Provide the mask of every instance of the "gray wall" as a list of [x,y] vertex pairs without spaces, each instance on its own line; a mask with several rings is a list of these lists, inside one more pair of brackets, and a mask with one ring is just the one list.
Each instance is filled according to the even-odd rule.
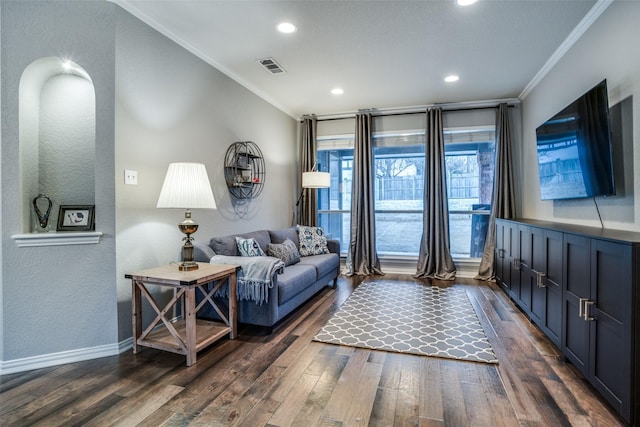
[[614,164],[617,196],[597,199],[605,228],[637,231],[640,227],[640,198],[634,195],[640,186],[640,56],[637,51],[640,44],[640,2],[614,1],[545,77],[523,100],[523,141],[520,158],[522,168],[518,168],[522,185],[521,197],[524,217],[601,227],[593,199],[562,201],[541,201],[537,170],[535,128],[603,79],[607,79],[612,122]]
[[[4,353],[4,332],[3,309],[4,304],[3,301],[3,276],[2,272],[3,256],[2,244],[0,244],[0,360],[2,360],[2,356]],[[0,117],[4,117],[4,107],[2,93],[2,84],[0,84]],[[2,57],[2,44],[0,41],[0,82],[2,82],[4,78],[2,70],[2,66],[3,62]],[[2,143],[3,139],[2,128],[4,126],[0,122],[0,154],[2,151]],[[2,198],[0,195],[0,228],[2,225]],[[2,177],[2,163],[0,160],[0,187],[1,189],[3,180]],[[2,7],[0,7],[0,34],[2,34]]]
[[73,75],[59,75],[49,79],[42,89],[40,111],[39,140],[39,191],[66,205],[93,205],[95,197],[95,140],[95,102],[93,85],[86,79]]
[[[168,164],[177,161],[196,161],[206,163],[218,207],[215,211],[195,210],[192,216],[201,223],[195,240],[206,241],[213,235],[263,228],[286,227],[291,217],[296,176],[297,122],[110,2],[94,1],[31,2],[4,0],[0,4],[1,57],[2,161],[0,166],[2,191],[0,218],[2,223],[0,363],[100,347],[116,348],[131,337],[130,285],[123,274],[177,260],[182,236],[176,227],[184,212],[154,208]],[[96,156],[95,175],[96,229],[105,233],[98,245],[18,248],[10,235],[21,233],[20,190],[18,163],[18,89],[21,72],[37,58],[68,55],[91,75],[96,93]],[[224,183],[222,166],[225,149],[234,141],[251,139],[261,147],[265,156],[267,178],[260,198],[244,204],[232,200]],[[123,169],[138,170],[138,186],[124,186]]]
[[[113,4],[99,2],[26,2],[2,1],[1,6],[2,104],[2,286],[3,361],[107,345],[117,341],[117,326],[115,264],[115,198],[113,156],[114,122],[114,85],[115,42]],[[22,232],[21,208],[24,203],[21,196],[19,162],[18,93],[20,77],[27,66],[39,58],[66,55],[85,68],[92,77],[96,93],[96,139],[95,156],[100,159],[95,168],[95,194],[97,227],[106,234],[98,245],[18,248],[10,236]]]

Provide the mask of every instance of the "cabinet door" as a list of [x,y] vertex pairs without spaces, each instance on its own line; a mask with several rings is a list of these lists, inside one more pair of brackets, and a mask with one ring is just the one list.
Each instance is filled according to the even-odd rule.
[[631,391],[630,380],[632,372],[631,363],[631,308],[632,282],[631,246],[600,240],[593,240],[591,250],[591,303],[587,312],[591,329],[590,335],[592,356],[590,360],[589,378],[598,391],[629,421],[631,410]]
[[566,233],[564,237],[563,256],[565,262],[563,299],[564,309],[564,330],[562,336],[562,351],[565,357],[584,375],[588,377],[589,361],[589,323],[582,318],[581,300],[589,298],[591,293],[590,260],[591,262],[590,242],[589,238]]
[[520,297],[520,230],[521,228],[518,224],[510,223],[509,231],[505,230],[505,233],[509,233],[510,244],[509,249],[510,259],[511,261],[509,265],[510,273],[510,296],[516,301],[518,301]]
[[555,231],[545,230],[545,254],[546,274],[543,282],[545,287],[546,293],[545,312],[543,329],[552,342],[561,348],[562,324],[562,316],[563,262],[563,233]]
[[530,227],[526,226],[519,226],[519,239],[520,265],[519,295],[517,300],[524,311],[529,315],[531,311],[531,279],[532,241]]
[[497,282],[508,291],[509,287],[509,278],[506,276],[509,271],[504,269],[509,265],[507,258],[507,254],[505,240],[506,235],[505,228],[507,228],[507,224],[503,220],[496,219],[495,225],[496,229],[495,242],[495,273]]
[[544,229],[534,227],[530,228],[531,247],[530,268],[528,284],[531,291],[531,296],[530,317],[539,327],[544,328],[544,322],[546,307],[546,290],[544,287],[543,275],[546,274],[545,243],[545,234]]

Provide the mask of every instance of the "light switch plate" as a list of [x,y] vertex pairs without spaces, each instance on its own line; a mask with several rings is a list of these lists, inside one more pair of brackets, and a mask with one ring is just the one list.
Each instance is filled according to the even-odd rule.
[[131,170],[124,170],[124,181],[126,185],[136,185],[138,184],[138,180],[137,171]]

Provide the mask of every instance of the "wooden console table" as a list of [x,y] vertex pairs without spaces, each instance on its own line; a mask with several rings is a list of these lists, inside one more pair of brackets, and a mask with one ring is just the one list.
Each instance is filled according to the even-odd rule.
[[[226,335],[233,339],[236,335],[236,273],[239,266],[198,263],[199,269],[190,271],[179,271],[177,265],[172,264],[124,275],[132,281],[132,305],[133,353],[137,355],[141,347],[149,347],[185,355],[187,367],[193,365],[196,361],[197,352]],[[164,308],[160,308],[146,285],[155,285],[172,287],[176,289],[173,297]],[[228,313],[224,313],[212,298],[215,292],[228,282]],[[223,321],[215,322],[196,319],[197,312],[207,304],[211,304]],[[143,296],[155,311],[157,315],[143,332],[142,328],[142,304]],[[172,323],[164,317],[178,302],[182,303],[182,320]],[[196,288],[200,290],[205,298],[196,306]],[[204,285],[213,283],[211,290],[207,291]],[[157,328],[161,321],[164,327]]]

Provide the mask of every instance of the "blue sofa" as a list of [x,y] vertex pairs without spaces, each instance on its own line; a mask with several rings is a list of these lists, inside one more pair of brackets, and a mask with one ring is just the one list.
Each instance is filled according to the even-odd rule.
[[[272,286],[268,288],[265,301],[256,301],[244,299],[237,301],[237,316],[239,322],[271,328],[275,324],[302,304],[324,287],[330,284],[336,285],[340,270],[340,245],[338,240],[327,239],[328,254],[302,256],[299,262],[284,267],[275,272],[271,278]],[[287,239],[291,240],[299,250],[300,246],[296,226],[287,229],[273,230],[263,230],[240,234],[211,238],[208,245],[201,243],[195,242],[195,260],[199,262],[209,262],[216,255],[222,255],[235,258],[230,258],[230,263],[235,260],[241,262],[242,258],[237,248],[235,237],[254,238],[266,255],[269,243],[280,244]],[[211,319],[218,319],[218,315],[208,303],[198,313],[198,318]],[[197,291],[197,304],[202,300],[202,296]],[[225,304],[225,298],[218,298],[218,303]]]

